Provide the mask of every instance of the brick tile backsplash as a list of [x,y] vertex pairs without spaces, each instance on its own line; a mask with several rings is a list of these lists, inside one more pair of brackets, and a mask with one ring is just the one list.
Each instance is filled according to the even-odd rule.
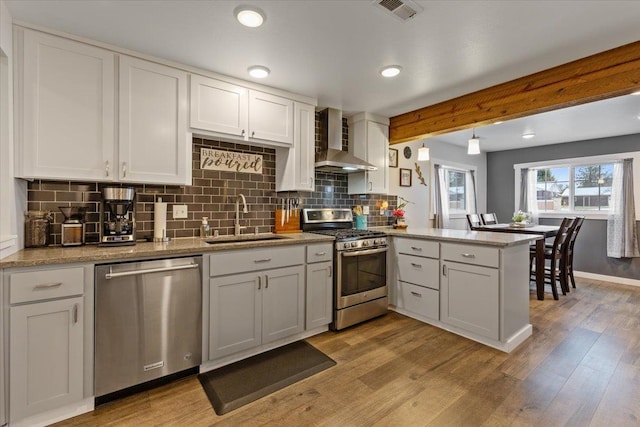
[[[87,206],[86,227],[86,241],[91,244],[99,241],[99,215],[102,187],[113,186],[134,187],[136,196],[136,239],[151,239],[153,235],[153,204],[159,198],[168,203],[167,226],[167,237],[198,237],[202,217],[207,216],[212,229],[217,229],[221,235],[233,234],[235,210],[235,197],[241,193],[245,195],[249,212],[241,215],[241,224],[252,232],[256,227],[260,233],[274,231],[275,212],[284,196],[299,198],[301,207],[314,208],[327,207],[350,208],[356,205],[369,205],[372,213],[368,216],[368,226],[388,225],[389,218],[378,214],[380,201],[387,201],[390,207],[394,206],[396,198],[390,195],[347,195],[347,175],[316,172],[316,187],[314,192],[275,192],[275,149],[266,148],[222,141],[193,138],[192,186],[137,184],[130,185],[105,183],[35,180],[28,184],[28,210],[49,210],[55,214],[51,229],[51,244],[61,244],[61,227],[64,217],[59,210],[60,206]],[[263,155],[263,175],[234,172],[205,170],[200,169],[200,151],[202,147]],[[188,218],[173,220],[171,206],[175,204],[186,204],[188,209]],[[345,150],[348,133],[345,119],[343,123],[343,145]],[[318,132],[316,134],[316,152],[320,149]]]

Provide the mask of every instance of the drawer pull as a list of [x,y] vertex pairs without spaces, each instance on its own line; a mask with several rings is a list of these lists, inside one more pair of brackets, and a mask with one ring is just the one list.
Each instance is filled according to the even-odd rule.
[[414,296],[421,298],[422,296],[422,294],[414,291],[411,291],[411,294]]
[[412,246],[411,248],[412,250],[421,252],[422,250],[422,248],[418,247],[414,247]]
[[49,289],[57,287],[59,287],[64,283],[60,282],[52,282],[54,283],[49,283],[37,285],[34,288],[34,290],[42,290]]
[[324,252],[316,252],[315,255],[318,256],[322,256],[326,255],[326,252],[322,251]]
[[462,253],[461,255],[462,257],[474,259],[475,257],[475,255],[474,254],[466,253]]
[[254,260],[254,263],[261,263],[270,262],[271,260],[271,258],[266,258],[262,259],[258,259]]
[[418,268],[422,268],[422,265],[421,264],[411,263],[411,266]]

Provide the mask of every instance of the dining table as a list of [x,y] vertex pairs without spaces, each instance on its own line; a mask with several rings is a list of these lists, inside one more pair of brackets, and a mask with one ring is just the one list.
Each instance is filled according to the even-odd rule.
[[472,229],[475,231],[479,231],[502,232],[540,235],[542,238],[536,240],[536,288],[538,300],[544,300],[545,260],[545,239],[551,237],[556,237],[560,226],[550,225],[525,224],[501,223],[499,224],[492,224],[477,226]]

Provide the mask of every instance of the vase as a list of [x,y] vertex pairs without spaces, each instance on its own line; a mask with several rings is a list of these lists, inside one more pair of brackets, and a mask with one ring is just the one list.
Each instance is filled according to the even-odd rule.
[[407,226],[405,219],[406,218],[397,217],[395,223],[393,226],[395,228],[406,228]]
[[355,218],[355,228],[359,230],[366,230],[367,228],[367,217],[364,215],[356,215]]

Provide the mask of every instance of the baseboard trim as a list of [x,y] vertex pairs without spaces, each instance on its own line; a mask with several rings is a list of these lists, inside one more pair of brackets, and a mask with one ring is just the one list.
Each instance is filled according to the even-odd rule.
[[620,277],[616,276],[603,275],[599,274],[578,271],[574,271],[574,276],[583,278],[588,279],[596,280],[632,286],[640,287],[640,280]]

